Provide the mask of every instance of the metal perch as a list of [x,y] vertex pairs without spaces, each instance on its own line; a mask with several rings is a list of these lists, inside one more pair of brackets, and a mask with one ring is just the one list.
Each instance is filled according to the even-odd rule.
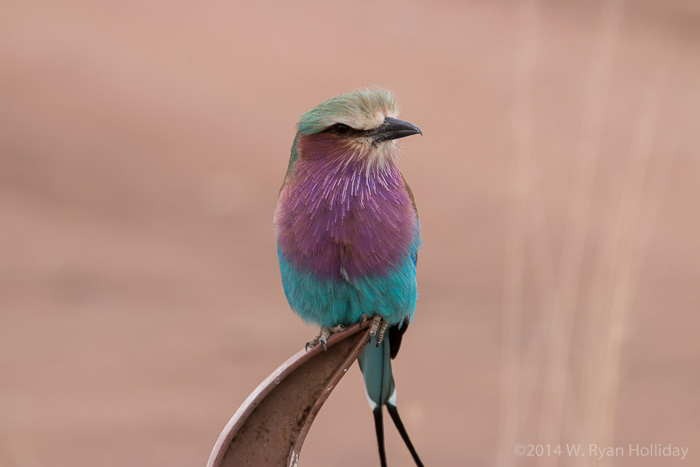
[[369,321],[351,326],[346,331],[333,335],[328,339],[326,352],[319,344],[307,352],[302,349],[280,366],[255,389],[232,417],[220,435],[211,453],[207,467],[258,466],[283,466],[294,467],[298,465],[300,452],[307,434],[318,412],[340,380],[352,365],[369,341]]

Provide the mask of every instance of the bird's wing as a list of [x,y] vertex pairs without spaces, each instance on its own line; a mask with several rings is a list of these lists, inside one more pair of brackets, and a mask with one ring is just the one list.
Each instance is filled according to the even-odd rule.
[[409,324],[407,320],[400,327],[397,325],[390,327],[388,331],[389,335],[390,349],[390,353],[391,359],[394,359],[397,355],[399,351],[401,344],[403,336],[407,330]]
[[[411,201],[412,206],[416,215],[416,219],[418,220],[418,212],[414,196],[412,191],[410,187],[406,181],[402,173],[402,179],[404,183],[404,186]],[[417,265],[417,260],[418,254],[417,249],[412,258],[415,265]]]
[[[409,325],[408,320],[406,320],[400,325],[392,326],[389,330],[390,353],[391,359],[395,358],[399,352],[403,336],[406,332]],[[417,220],[418,218],[418,212],[413,192],[402,174],[402,178],[406,190],[411,201],[412,206],[416,215]],[[418,251],[417,248],[412,257],[415,266],[417,265]]]

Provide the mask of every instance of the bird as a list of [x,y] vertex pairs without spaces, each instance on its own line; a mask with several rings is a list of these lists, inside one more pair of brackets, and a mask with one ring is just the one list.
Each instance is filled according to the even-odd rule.
[[387,466],[384,443],[383,406],[387,410],[417,465],[423,465],[399,416],[391,360],[396,357],[405,333],[413,319],[417,299],[416,270],[418,251],[421,246],[420,226],[414,196],[397,165],[399,156],[398,139],[422,133],[416,125],[398,118],[398,105],[391,92],[378,86],[370,86],[327,99],[301,116],[298,122],[287,169],[279,194],[274,220],[278,257],[284,292],[291,309],[306,322],[320,326],[320,333],[306,344],[306,348],[321,345],[325,350],[328,337],[354,323],[371,319],[370,341],[358,358],[364,381],[367,398],[373,413],[381,467]]

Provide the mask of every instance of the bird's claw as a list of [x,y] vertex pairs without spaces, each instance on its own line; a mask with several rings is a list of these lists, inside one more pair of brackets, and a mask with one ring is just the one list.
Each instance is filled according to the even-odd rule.
[[347,330],[347,327],[345,325],[339,324],[331,328],[330,329],[330,333],[333,334],[345,331]]
[[305,344],[305,350],[307,351],[312,348],[320,344],[325,351],[327,351],[327,342],[328,338],[332,335],[346,330],[346,326],[340,324],[333,327],[322,327],[318,335],[313,339],[309,341]]
[[377,336],[376,341],[377,346],[382,343],[388,326],[388,323],[384,321],[380,315],[375,315],[372,319],[372,323],[370,327],[370,337],[373,337]]
[[372,322],[370,328],[370,337],[374,337],[377,333],[379,327],[382,322],[382,320],[381,316],[377,315],[376,315],[372,318]]
[[382,343],[386,332],[388,328],[388,323],[382,321],[380,328],[378,332],[377,341],[377,346]]

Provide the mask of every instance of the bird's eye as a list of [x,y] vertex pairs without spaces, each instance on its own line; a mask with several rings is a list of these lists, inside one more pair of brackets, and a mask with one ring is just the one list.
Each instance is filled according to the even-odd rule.
[[339,123],[333,126],[333,130],[336,134],[343,135],[348,134],[350,131],[350,127],[344,124]]

